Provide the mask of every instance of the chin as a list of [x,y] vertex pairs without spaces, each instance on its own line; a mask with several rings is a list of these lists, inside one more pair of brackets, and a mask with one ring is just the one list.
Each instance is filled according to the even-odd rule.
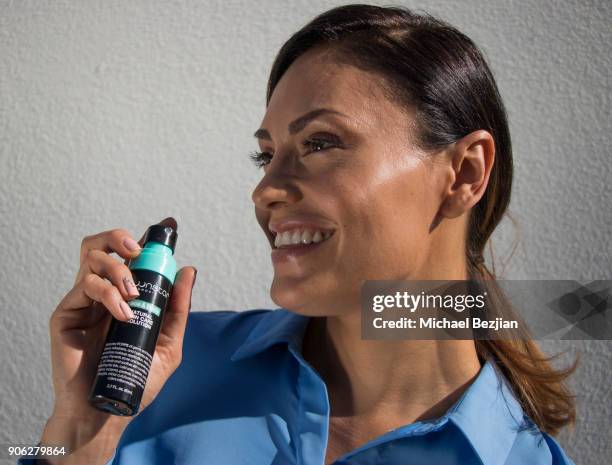
[[[321,286],[313,290],[304,291],[299,285],[280,284],[274,280],[270,292],[270,297],[275,304],[280,307],[301,315],[313,317],[326,317],[339,316],[353,310],[354,306],[346,308],[340,302],[348,302],[349,298],[344,298],[336,293],[322,291]],[[359,306],[359,300],[353,304]],[[331,289],[337,289],[337,286]]]
[[329,308],[335,308],[329,303],[331,299],[322,299],[321,292],[312,291],[308,292],[302,289],[299,285],[281,284],[275,280],[272,285],[270,291],[270,298],[276,305],[283,308],[305,316],[330,316]]

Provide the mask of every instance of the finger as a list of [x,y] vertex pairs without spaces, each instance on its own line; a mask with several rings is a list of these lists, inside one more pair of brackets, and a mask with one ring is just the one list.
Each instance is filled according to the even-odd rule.
[[[132,235],[126,229],[120,228],[116,228],[83,238],[80,251],[80,264],[82,265],[90,250],[100,250],[107,253],[115,253],[125,259],[124,264],[128,264],[130,260],[138,256],[142,250],[145,234],[141,237],[139,241],[135,241]],[[76,276],[74,286],[90,271],[86,268],[81,266]],[[177,224],[175,219],[171,217],[167,217],[158,224],[166,225],[177,229]]]
[[179,354],[182,346],[185,329],[191,304],[191,298],[192,290],[196,280],[197,270],[195,267],[183,267],[179,272],[173,288],[168,308],[164,315],[160,335],[159,343],[167,345],[177,350]]
[[101,303],[115,318],[122,321],[126,321],[134,316],[127,303],[123,300],[119,291],[114,285],[96,274],[90,273],[62,299],[56,312],[61,313],[90,307],[93,301]]
[[91,272],[96,274],[111,281],[113,285],[119,289],[124,300],[130,300],[138,296],[139,293],[134,283],[132,273],[128,266],[119,262],[111,256],[100,250],[94,249],[90,249],[84,262],[82,267],[87,267]]
[[82,240],[80,254],[80,263],[83,263],[89,250],[95,249],[108,253],[114,252],[125,259],[129,259],[138,255],[141,250],[141,246],[136,242],[131,234],[125,228],[118,228],[87,236]]

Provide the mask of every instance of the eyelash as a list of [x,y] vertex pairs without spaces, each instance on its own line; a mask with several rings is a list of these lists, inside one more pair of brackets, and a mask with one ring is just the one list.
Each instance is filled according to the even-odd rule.
[[[330,144],[330,146],[322,149],[316,150],[311,150],[314,152],[318,152],[326,150],[330,148],[341,146],[338,140],[329,140],[321,138],[311,138],[305,140],[302,144],[302,146],[307,148],[315,145],[324,144]],[[272,158],[272,154],[268,152],[253,151],[249,155],[249,157],[258,168],[260,168],[266,165],[270,162]]]

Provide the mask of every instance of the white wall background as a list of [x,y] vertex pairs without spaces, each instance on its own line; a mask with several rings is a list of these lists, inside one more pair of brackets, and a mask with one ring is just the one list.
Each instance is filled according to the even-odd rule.
[[[0,1],[0,321],[1,394],[0,399],[0,443],[36,443],[52,407],[47,326],[49,314],[72,285],[79,261],[79,247],[82,236],[121,226],[139,237],[148,225],[172,214],[179,221],[178,266],[193,264],[200,270],[192,304],[195,310],[276,307],[267,294],[272,272],[267,243],[255,219],[250,195],[261,174],[246,157],[256,146],[252,134],[264,116],[267,73],[278,49],[289,35],[318,13],[344,2],[306,1],[83,1]],[[612,268],[610,55],[612,6],[608,0],[539,1],[473,0],[461,2],[430,0],[396,2],[436,14],[457,26],[479,44],[490,61],[509,112],[516,164],[516,178],[511,209],[520,226],[521,244],[506,269],[507,278],[609,279]],[[583,363],[573,382],[580,404],[577,428],[561,436],[561,443],[578,464],[608,463],[612,448],[609,434],[612,415],[611,377],[612,341],[592,342],[546,343],[547,350],[581,351]],[[515,232],[506,220],[494,237],[499,256],[505,256]]]

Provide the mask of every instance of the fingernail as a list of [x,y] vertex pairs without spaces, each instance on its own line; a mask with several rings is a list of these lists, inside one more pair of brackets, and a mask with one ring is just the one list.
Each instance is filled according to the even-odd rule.
[[133,252],[138,250],[141,249],[140,245],[133,239],[130,237],[125,237],[123,241],[124,246],[129,250]]
[[198,271],[197,268],[194,267],[194,276],[193,278],[192,289],[195,284],[197,276]]
[[134,318],[134,315],[130,307],[129,306],[125,301],[121,300],[120,302],[120,306],[123,312],[128,319],[130,319]]
[[140,295],[140,294],[137,288],[132,279],[128,278],[129,277],[124,277],[123,279],[125,287],[130,297],[135,297]]

